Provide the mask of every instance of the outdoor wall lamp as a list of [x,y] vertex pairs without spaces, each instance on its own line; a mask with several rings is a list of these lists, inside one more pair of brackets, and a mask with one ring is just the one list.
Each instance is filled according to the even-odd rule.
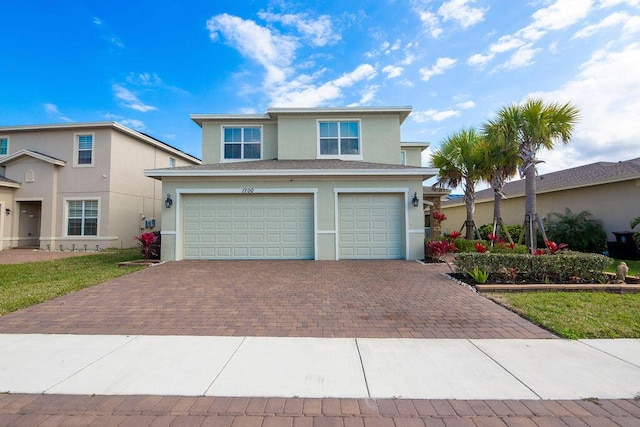
[[6,215],[10,215],[11,211],[11,209],[7,208],[5,210]]
[[165,201],[165,206],[167,209],[171,208],[172,204],[173,204],[173,200],[171,198],[170,193],[167,193],[167,197]]
[[417,196],[417,192],[414,192],[414,195],[412,200],[412,204],[414,207],[418,207],[419,205],[419,200]]

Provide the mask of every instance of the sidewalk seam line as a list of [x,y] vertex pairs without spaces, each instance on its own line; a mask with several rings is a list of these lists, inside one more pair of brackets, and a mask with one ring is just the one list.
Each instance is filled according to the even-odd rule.
[[[130,343],[136,339],[140,337],[140,335],[123,335],[131,338],[112,350],[104,354],[90,363],[84,366],[80,369],[71,374],[46,389],[41,393],[46,394],[50,390],[85,370],[89,367],[95,364],[99,361],[119,350]],[[89,337],[89,335],[82,335],[85,337]],[[98,337],[102,337],[104,335],[97,335]]]
[[232,359],[236,354],[246,339],[248,337],[244,336],[241,341],[236,348],[229,357],[220,370],[209,384],[202,395],[203,396],[207,396],[207,394],[213,385],[228,365]]
[[598,351],[630,365],[637,368],[640,368],[640,366],[634,363],[606,351],[599,348],[591,345],[584,340],[579,338],[578,342],[587,346],[588,347]]
[[544,399],[530,387],[514,374],[508,369],[486,352],[474,343],[472,339],[466,340],[470,343],[482,353],[495,363],[501,368],[515,379],[534,394],[540,400]]
[[358,338],[354,338],[355,343],[359,358],[363,375],[364,380],[367,392],[368,399],[369,398],[371,398],[371,395],[368,383],[366,372],[365,370],[361,352],[359,347]]

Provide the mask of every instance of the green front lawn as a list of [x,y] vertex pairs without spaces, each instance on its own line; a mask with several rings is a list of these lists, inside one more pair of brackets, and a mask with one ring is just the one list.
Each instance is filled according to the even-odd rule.
[[66,294],[139,270],[145,267],[119,267],[117,263],[141,258],[139,249],[126,249],[124,250],[110,250],[96,254],[41,262],[18,264],[0,265],[0,316]]
[[640,338],[640,294],[628,294],[622,295],[597,292],[524,292],[522,293],[499,293],[483,294],[491,299],[510,308],[521,316],[546,329],[562,337],[571,339],[594,338]]

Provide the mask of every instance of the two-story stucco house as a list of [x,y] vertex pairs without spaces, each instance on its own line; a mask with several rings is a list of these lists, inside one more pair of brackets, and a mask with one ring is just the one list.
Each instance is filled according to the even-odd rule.
[[0,127],[0,249],[15,247],[35,247],[52,250],[80,250],[113,247],[131,247],[136,245],[134,237],[142,231],[160,230],[163,196],[161,186],[156,180],[145,177],[142,171],[149,168],[195,165],[202,163],[198,159],[155,139],[114,122],[95,123],[74,123],[50,125]]
[[411,107],[387,107],[383,108],[270,108],[265,115],[191,115],[192,119],[202,128],[203,164],[196,166],[147,170],[144,175],[162,180],[162,192],[172,197],[173,205],[163,210],[162,260],[201,259],[418,259],[424,256],[424,229],[422,181],[436,174],[436,170],[421,167],[421,152],[427,144],[400,142],[400,127],[411,111]]

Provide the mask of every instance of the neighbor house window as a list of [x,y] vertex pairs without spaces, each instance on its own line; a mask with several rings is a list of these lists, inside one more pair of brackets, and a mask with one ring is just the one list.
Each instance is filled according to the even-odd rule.
[[4,137],[0,138],[0,155],[7,155],[8,153],[9,145],[9,141],[7,137]]
[[320,156],[361,156],[361,151],[359,121],[319,121],[319,152]]
[[68,203],[68,219],[67,236],[97,236],[98,222],[98,200],[70,200]]
[[400,164],[402,165],[406,165],[407,163],[407,154],[405,150],[401,150],[400,155]]
[[92,166],[94,159],[94,134],[77,134],[75,142],[75,151],[74,166]]
[[223,127],[223,158],[226,160],[246,160],[261,159],[262,131],[262,127]]
[[171,168],[175,167],[175,159],[173,158],[169,158],[169,167]]

